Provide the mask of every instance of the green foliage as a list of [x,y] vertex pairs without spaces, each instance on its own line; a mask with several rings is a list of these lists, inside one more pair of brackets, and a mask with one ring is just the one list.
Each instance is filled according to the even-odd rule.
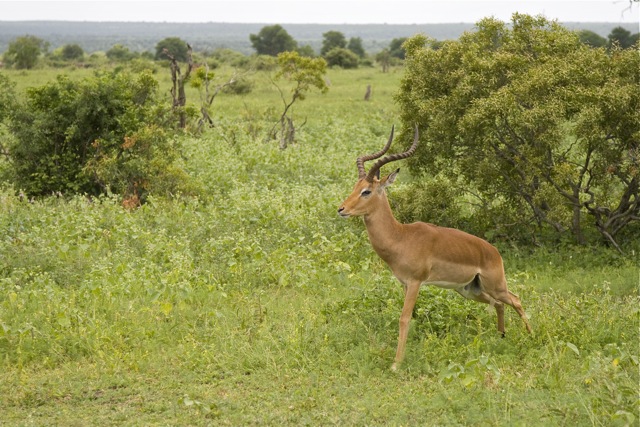
[[158,42],[155,48],[155,60],[167,60],[168,58],[165,53],[164,54],[165,49],[174,57],[176,61],[185,62],[188,60],[188,47],[186,42],[178,37],[169,37]]
[[175,191],[185,179],[184,174],[175,164],[178,148],[163,128],[167,112],[156,100],[158,84],[149,73],[134,75],[126,73],[104,73],[77,82],[61,75],[55,82],[28,89],[26,102],[13,112],[10,127],[15,139],[9,149],[17,181],[16,186],[30,195],[44,195],[56,192],[69,193],[77,192],[95,195],[111,191],[121,195],[143,199],[149,190],[164,193]]
[[10,80],[4,73],[0,73],[0,123],[1,125],[4,121],[14,109],[16,101],[15,94],[15,83]]
[[121,44],[117,44],[112,46],[108,51],[107,49],[106,55],[111,61],[122,62],[129,61],[135,57],[135,53],[132,52],[126,47]]
[[389,52],[392,57],[403,60],[405,59],[406,52],[403,46],[404,42],[408,39],[405,37],[400,38],[395,38],[390,42],[389,47]]
[[608,54],[604,49],[592,49],[581,43],[576,34],[544,18],[515,14],[511,28],[495,19],[486,19],[478,23],[478,31],[466,34],[457,41],[446,42],[438,51],[431,47],[432,42],[422,36],[411,37],[404,45],[407,52],[407,70],[398,96],[404,121],[422,124],[422,145],[410,166],[417,171],[436,171],[447,175],[452,182],[463,179],[466,199],[474,201],[476,215],[491,210],[512,213],[511,219],[498,216],[490,227],[494,229],[505,223],[518,224],[511,230],[521,237],[545,225],[561,234],[570,233],[579,242],[584,243],[596,232],[617,248],[616,235],[638,217],[640,209],[638,190],[640,164],[637,150],[640,95],[636,89],[640,71],[640,59],[636,53],[623,50]]
[[633,47],[638,41],[638,33],[633,34],[629,31],[624,28],[619,26],[619,27],[614,28],[608,36],[608,42],[611,47],[618,46],[621,48],[625,49]]
[[84,57],[84,51],[79,44],[67,44],[62,47],[61,55],[63,59],[68,61],[79,60]]
[[254,83],[249,79],[245,77],[240,78],[236,79],[230,84],[226,86],[222,89],[222,92],[229,94],[241,95],[245,95],[251,92],[254,87]]
[[291,93],[292,99],[297,100],[297,99],[304,100],[308,91],[314,87],[324,93],[328,91],[328,87],[323,77],[326,72],[326,61],[321,58],[312,58],[301,56],[296,52],[285,52],[278,55],[278,62],[279,68],[275,76],[276,79],[283,78],[288,81],[294,83]]
[[334,48],[325,54],[324,56],[328,65],[331,66],[337,66],[346,69],[350,69],[357,68],[359,63],[359,59],[357,55],[349,49],[341,48]]
[[315,51],[314,50],[310,45],[306,44],[306,45],[299,46],[296,50],[301,56],[311,57],[315,57],[316,55]]
[[325,56],[331,51],[336,48],[345,49],[347,46],[347,41],[343,33],[339,31],[330,31],[323,33],[323,38],[321,50],[320,52],[321,56]]
[[282,52],[293,51],[297,49],[297,43],[281,25],[264,26],[258,34],[251,34],[249,37],[253,47],[258,55],[265,55],[276,56]]
[[15,67],[17,69],[30,69],[35,66],[40,56],[48,47],[48,43],[38,37],[27,35],[28,36],[19,37],[9,43],[9,45],[3,56],[4,61],[9,66]]
[[352,37],[351,39],[350,37],[347,47],[348,51],[349,50],[355,54],[360,58],[364,58],[366,54],[365,50],[362,44],[362,39],[359,37]]
[[[578,247],[567,241],[524,248],[499,240],[511,291],[520,295],[536,334],[528,336],[512,309],[506,312],[507,337],[495,334],[495,309],[465,299],[453,292],[429,287],[422,288],[411,325],[406,362],[398,373],[388,371],[395,352],[403,289],[370,247],[362,220],[340,220],[335,211],[356,180],[355,156],[378,149],[399,112],[392,99],[402,75],[369,69],[325,71],[332,90],[322,95],[310,89],[304,102],[296,105],[296,114],[309,117],[298,134],[300,143],[283,152],[273,144],[261,144],[260,126],[267,127],[281,99],[266,72],[251,74],[255,87],[249,98],[221,93],[215,128],[206,128],[201,135],[178,134],[173,140],[180,148],[181,161],[199,190],[197,197],[167,198],[150,196],[140,209],[126,210],[114,195],[28,198],[8,186],[0,190],[0,409],[4,425],[380,425],[439,425],[635,425],[638,419],[637,388],[639,380],[638,241],[624,255],[603,246]],[[403,165],[398,185],[390,194],[394,213],[410,196],[414,181],[441,198],[455,197],[461,182],[438,173],[433,184],[429,176],[410,175]],[[6,71],[16,85],[16,98],[23,98],[24,88],[53,80],[53,70]],[[429,210],[455,212],[455,208],[432,201],[424,193],[414,194],[416,211],[420,200],[431,203]],[[377,88],[370,102],[361,102],[363,81]],[[92,75],[90,70],[77,69],[68,78],[78,81]],[[161,93],[170,87],[170,75],[158,75]],[[187,87],[189,100],[197,99],[196,88]],[[220,76],[232,71],[224,65],[214,71]],[[154,138],[155,128],[139,139]]]
[[228,49],[221,48],[215,50],[208,55],[207,56],[215,60],[215,62],[209,62],[209,67],[213,69],[214,68],[221,64],[228,64],[235,67],[245,66],[248,60],[247,56],[235,51]]
[[284,110],[280,117],[278,122],[272,129],[269,135],[270,139],[280,138],[280,148],[284,149],[290,144],[295,142],[295,127],[291,112],[292,107],[297,101],[301,101],[305,99],[309,91],[314,87],[324,93],[328,92],[328,87],[323,77],[326,72],[327,62],[322,58],[313,58],[301,56],[296,52],[283,52],[278,55],[278,62],[279,68],[274,79],[283,79],[293,84],[290,93],[290,99],[286,97],[282,89],[279,88],[282,100],[284,104]]
[[460,228],[473,232],[478,230],[470,230],[469,224],[465,222],[462,204],[458,199],[459,191],[454,184],[444,176],[437,176],[430,179],[418,179],[413,186],[401,186],[390,194],[390,198],[396,210],[396,217],[402,222],[422,221],[448,227]]
[[607,40],[596,33],[592,31],[588,30],[583,30],[578,33],[579,35],[580,41],[592,47],[605,47],[607,44]]

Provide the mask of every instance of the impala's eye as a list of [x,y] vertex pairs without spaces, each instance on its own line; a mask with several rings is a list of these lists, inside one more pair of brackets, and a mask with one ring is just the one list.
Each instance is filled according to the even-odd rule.
[[371,194],[371,190],[367,189],[365,189],[361,191],[361,196],[364,196],[365,197],[370,195]]

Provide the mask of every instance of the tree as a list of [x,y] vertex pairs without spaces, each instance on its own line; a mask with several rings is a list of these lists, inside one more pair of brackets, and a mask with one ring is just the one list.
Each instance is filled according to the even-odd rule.
[[10,42],[7,50],[4,54],[4,60],[9,66],[13,66],[18,69],[30,69],[35,66],[39,57],[48,47],[48,43],[37,37],[28,35],[28,36],[19,37],[11,42]]
[[[279,91],[284,105],[284,109],[278,121],[273,127],[268,138],[280,140],[280,148],[284,150],[287,146],[295,141],[295,133],[296,129],[293,121],[292,108],[295,102],[304,100],[308,92],[314,87],[324,93],[328,92],[328,87],[323,77],[326,72],[326,61],[322,58],[312,58],[300,56],[297,52],[284,52],[278,55],[278,65],[279,69],[275,76],[273,83]],[[293,84],[288,97],[282,88],[276,84],[275,80],[283,79]]]
[[636,51],[615,49],[611,53],[583,45],[576,34],[545,18],[514,14],[511,27],[494,19],[484,19],[477,24],[478,32],[464,34],[458,41],[445,43],[439,50],[431,49],[431,42],[423,36],[412,37],[404,44],[407,50],[406,71],[397,98],[406,124],[419,123],[423,130],[418,159],[409,165],[417,172],[437,171],[476,203],[473,216],[482,229],[492,228],[506,233],[510,223],[515,234],[532,227],[531,231],[545,229],[571,234],[577,242],[585,243],[595,230],[613,246],[620,248],[617,238],[625,227],[640,218],[639,182],[640,178],[640,95],[636,87],[640,77],[640,60]]
[[316,55],[315,51],[314,50],[310,45],[306,44],[306,45],[299,46],[296,50],[301,56],[311,57],[315,57]]
[[607,40],[596,33],[592,31],[588,30],[583,30],[578,33],[579,35],[580,41],[592,47],[603,47],[607,45]]
[[324,33],[323,34],[323,39],[321,51],[321,56],[325,56],[327,53],[336,48],[346,48],[347,44],[346,38],[342,32],[336,31],[329,31]]
[[203,65],[195,70],[195,76],[191,80],[191,86],[198,90],[200,97],[200,106],[201,118],[198,124],[200,129],[205,125],[213,127],[214,123],[210,113],[210,109],[215,99],[220,92],[230,88],[233,91],[241,91],[235,93],[248,93],[251,89],[250,84],[244,79],[239,77],[235,72],[226,82],[214,85],[215,72],[209,70],[208,64]]
[[17,180],[16,185],[30,195],[46,195],[54,192],[96,195],[111,191],[129,200],[142,201],[148,192],[166,193],[180,190],[186,175],[174,162],[178,157],[178,145],[164,128],[169,112],[158,95],[158,84],[148,71],[137,75],[125,73],[104,73],[77,81],[61,75],[56,81],[28,90],[24,103],[15,108],[9,121],[9,129],[13,134],[10,150],[11,162]]
[[9,157],[9,150],[5,145],[2,137],[4,133],[3,130],[3,123],[12,113],[14,111],[17,100],[15,94],[15,83],[2,73],[0,73],[0,155],[7,157]]
[[135,54],[126,47],[120,44],[116,44],[109,49],[106,53],[107,58],[112,61],[121,62],[125,62],[130,60],[135,57]]
[[186,98],[185,83],[188,82],[192,71],[194,67],[192,56],[192,50],[191,46],[187,44],[186,61],[186,70],[183,75],[178,62],[178,58],[171,53],[166,47],[163,52],[163,53],[170,61],[172,84],[170,91],[173,101],[173,109],[177,114],[179,118],[179,124],[180,128],[185,128],[187,123]]
[[624,49],[632,47],[638,39],[638,35],[632,35],[631,32],[619,26],[619,27],[614,28],[608,36],[609,44],[610,46],[617,45]]
[[264,26],[258,34],[250,34],[250,40],[257,54],[264,55],[276,56],[282,52],[293,51],[297,49],[297,43],[289,33],[280,25]]
[[16,101],[15,92],[15,84],[4,74],[0,72],[0,124],[9,116],[14,107]]
[[389,49],[385,48],[377,54],[375,58],[377,62],[381,65],[382,69],[383,74],[384,73],[388,72],[390,67],[392,63],[392,57]]
[[188,53],[189,49],[187,43],[181,39],[177,37],[170,37],[162,40],[156,46],[156,50],[155,59],[158,60],[167,59],[165,51],[169,52],[175,59],[177,61],[186,62],[188,59]]
[[403,47],[403,43],[408,39],[405,37],[401,38],[395,38],[390,42],[389,46],[390,56],[403,60],[405,59],[405,51]]
[[342,68],[349,69],[357,68],[358,66],[359,60],[358,56],[349,49],[341,48],[335,48],[325,54],[325,58],[329,66],[338,66]]
[[347,47],[348,51],[349,50],[355,54],[360,58],[364,58],[366,53],[362,45],[362,39],[359,37],[352,37],[351,39],[350,37]]
[[77,44],[68,44],[63,46],[61,53],[62,59],[69,61],[82,59],[84,55],[83,49]]

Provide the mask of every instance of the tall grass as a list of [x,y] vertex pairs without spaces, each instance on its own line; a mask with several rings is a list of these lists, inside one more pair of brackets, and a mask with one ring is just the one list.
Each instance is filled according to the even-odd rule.
[[[355,156],[379,147],[396,115],[391,99],[396,77],[372,70],[330,71],[331,89],[327,95],[312,95],[300,105],[299,114],[308,118],[296,144],[284,151],[262,141],[259,130],[266,127],[264,112],[277,107],[277,98],[267,86],[243,98],[221,97],[215,127],[199,137],[185,137],[184,161],[202,190],[200,198],[153,199],[135,211],[124,210],[115,198],[87,199],[83,197],[24,200],[7,187],[0,194],[0,420],[7,425],[418,425],[634,425],[638,420],[639,269],[637,252],[623,258],[605,248],[520,248],[501,243],[510,288],[521,297],[536,334],[528,336],[515,312],[507,310],[507,338],[501,339],[496,332],[494,311],[446,291],[427,287],[421,291],[411,327],[406,360],[399,374],[389,370],[395,351],[402,288],[370,248],[361,220],[339,220],[335,210],[355,182]],[[368,81],[374,85],[373,102],[363,102],[361,96]]]

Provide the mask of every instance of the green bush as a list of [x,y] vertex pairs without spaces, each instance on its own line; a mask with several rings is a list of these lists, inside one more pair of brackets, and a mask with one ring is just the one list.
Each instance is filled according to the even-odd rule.
[[359,58],[356,54],[349,50],[345,48],[334,48],[328,52],[325,56],[326,61],[329,66],[338,66],[345,69],[350,69],[357,68],[359,63]]
[[405,74],[396,98],[407,130],[417,123],[421,129],[421,146],[408,164],[417,174],[438,171],[451,179],[465,181],[462,192],[466,199],[473,199],[479,216],[490,210],[513,213],[510,217],[496,216],[492,222],[495,228],[512,223],[513,237],[522,238],[531,230],[571,237],[581,245],[596,240],[605,241],[620,250],[625,237],[622,231],[638,219],[640,208],[638,201],[639,170],[638,143],[640,60],[636,51],[595,49],[582,44],[577,34],[543,17],[514,14],[510,25],[491,18],[480,21],[475,32],[466,33],[455,41],[448,41],[437,49],[432,40],[420,35],[408,39],[403,46],[406,51]]
[[246,78],[239,78],[231,84],[223,88],[222,92],[229,94],[241,95],[250,93],[253,89],[254,85],[252,81]]
[[126,73],[104,73],[78,81],[73,81],[67,77],[59,76],[55,82],[28,89],[25,102],[14,110],[8,127],[15,137],[9,148],[16,179],[16,187],[34,196],[56,193],[81,193],[95,195],[112,192],[141,201],[149,191],[159,189],[163,192],[178,191],[186,182],[186,175],[176,163],[179,149],[170,132],[164,129],[170,111],[157,100],[158,84],[148,71],[137,75]]

